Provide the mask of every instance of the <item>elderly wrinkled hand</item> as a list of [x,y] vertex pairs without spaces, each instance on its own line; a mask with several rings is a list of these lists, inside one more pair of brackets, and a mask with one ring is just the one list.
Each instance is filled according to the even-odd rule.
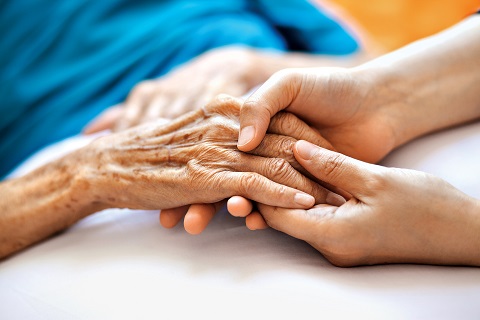
[[[260,173],[273,180],[313,194],[316,199],[316,203],[328,203],[337,205],[345,202],[340,189],[323,187],[321,181],[312,182],[312,176],[299,165],[293,156],[293,146],[298,139],[304,139],[331,149],[331,145],[316,131],[292,114],[280,112],[274,117],[270,123],[267,134],[258,147],[248,153],[250,154],[265,157],[263,161],[274,175],[263,169]],[[187,205],[166,210],[162,210],[160,214],[160,222],[164,227],[171,228],[178,224],[184,217],[184,226],[187,232],[194,234],[201,233],[205,228],[223,203],[207,203],[203,202],[190,202],[191,206]],[[289,207],[288,203],[278,202],[285,195],[272,193],[268,201],[263,195],[257,196],[258,200],[251,198],[246,198],[262,203],[269,202],[283,203],[279,206]],[[235,127],[233,131],[238,133],[238,110],[235,110],[230,119]],[[219,102],[218,108],[228,107],[228,99],[226,105],[224,100]],[[230,136],[231,141],[235,142],[235,136]],[[276,180],[287,176],[288,180]],[[235,149],[238,154],[244,154]],[[293,167],[297,171],[292,171]],[[244,206],[249,206],[247,202]],[[318,193],[311,193],[313,191]]]
[[101,201],[106,201],[110,207],[122,207],[140,209],[161,209],[172,208],[194,203],[214,203],[234,195],[240,195],[265,204],[305,208],[324,201],[331,192],[310,180],[295,169],[301,168],[293,159],[291,148],[296,141],[293,137],[276,134],[282,130],[281,114],[273,123],[271,133],[267,134],[264,142],[250,153],[241,152],[236,147],[239,124],[238,117],[241,100],[224,96],[215,100],[200,110],[192,112],[161,127],[150,123],[96,140],[89,148],[96,160],[89,173],[103,191],[98,193],[103,195]]
[[[0,227],[1,241],[0,256],[7,255],[42,239],[69,226],[85,216],[106,208],[155,209],[177,208],[194,203],[216,203],[234,195],[240,195],[252,200],[269,205],[297,208],[310,208],[316,203],[323,203],[329,199],[338,200],[336,195],[299,172],[301,167],[294,159],[292,148],[296,141],[295,134],[306,125],[292,115],[280,114],[273,119],[270,130],[263,143],[249,153],[240,152],[236,147],[239,127],[239,112],[241,100],[224,96],[216,99],[200,110],[194,111],[167,123],[150,123],[98,138],[86,146],[20,177],[5,182],[0,185],[0,192],[12,201],[1,201]],[[316,144],[321,137],[317,135],[311,138]]]

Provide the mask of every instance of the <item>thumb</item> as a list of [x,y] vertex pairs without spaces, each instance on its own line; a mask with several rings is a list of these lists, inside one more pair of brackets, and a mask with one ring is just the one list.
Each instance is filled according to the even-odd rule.
[[245,100],[240,110],[240,132],[237,146],[240,151],[251,151],[259,145],[266,133],[270,123],[270,119],[278,112],[288,107],[295,98],[301,84],[301,78],[298,73],[286,69],[276,73],[271,77],[251,95]]
[[91,121],[91,122],[87,124],[83,130],[83,134],[91,134],[105,130],[112,129],[117,120],[122,116],[123,112],[123,108],[119,105],[114,106],[109,108],[104,111],[98,116]]
[[363,162],[333,151],[319,147],[304,140],[296,141],[294,149],[294,155],[298,162],[308,171],[318,179],[346,191],[358,199],[360,195],[365,195],[365,189],[368,182],[374,180],[373,175],[381,169],[382,167]]

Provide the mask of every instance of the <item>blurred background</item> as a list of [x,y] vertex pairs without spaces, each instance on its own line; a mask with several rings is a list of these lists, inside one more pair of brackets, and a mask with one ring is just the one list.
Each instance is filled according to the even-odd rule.
[[321,5],[326,6],[349,21],[353,21],[353,28],[359,30],[366,45],[381,51],[390,51],[417,39],[433,34],[454,24],[477,10],[480,6],[480,1],[476,0],[369,0],[368,2],[355,0],[315,0]]

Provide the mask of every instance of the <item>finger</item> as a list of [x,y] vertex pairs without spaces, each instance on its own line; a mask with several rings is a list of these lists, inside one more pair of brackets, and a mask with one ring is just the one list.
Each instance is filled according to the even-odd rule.
[[238,196],[234,196],[229,199],[227,203],[227,208],[230,213],[234,216],[239,217],[246,217],[246,226],[251,230],[255,230],[264,229],[268,228],[268,226],[263,218],[260,213],[256,211],[252,212],[253,206],[251,201],[242,197]]
[[262,175],[255,172],[224,172],[225,176],[223,181],[231,181],[233,186],[232,194],[226,195],[225,198],[229,196],[239,195],[257,202],[261,201],[262,202],[269,205],[277,205],[281,207],[294,208],[309,208],[313,206],[315,202],[315,198],[309,194],[281,184],[272,181]]
[[240,131],[237,148],[243,151],[249,151],[258,146],[265,135],[271,119],[276,113],[283,109],[287,108],[294,99],[302,80],[294,73],[284,70],[276,73],[269,79],[251,95],[244,102],[240,110]]
[[232,196],[227,202],[227,209],[230,214],[236,217],[245,217],[251,213],[253,208],[253,206],[252,202],[247,199],[240,196]]
[[157,93],[155,97],[152,97],[152,100],[148,105],[140,121],[143,123],[148,122],[157,118],[160,118],[163,113],[165,108],[169,104],[170,100],[166,95],[160,94]]
[[318,242],[322,237],[323,234],[326,238],[326,230],[333,219],[337,207],[324,204],[315,206],[315,207],[307,210],[297,209],[289,209],[259,204],[258,207],[261,214],[265,220],[268,226],[285,233],[296,238],[310,242],[314,240]]
[[85,126],[83,130],[83,134],[91,134],[105,130],[112,129],[115,124],[122,115],[124,111],[123,107],[120,105],[116,105],[107,109]]
[[253,230],[257,230],[266,229],[269,227],[263,217],[260,213],[255,211],[250,214],[246,217],[246,225],[248,229]]
[[333,151],[318,147],[308,142],[301,140],[296,143],[294,150],[294,154],[299,163],[312,174],[319,179],[345,190],[357,198],[360,195],[365,195],[368,190],[368,185],[376,179],[375,174],[381,171],[382,167],[370,164],[354,159]]
[[[169,111],[169,116],[170,118],[174,118],[186,113],[186,104],[189,102],[188,97],[180,95],[181,96],[177,95],[178,96],[173,96],[169,104],[163,109],[168,109]],[[190,108],[187,110],[192,110],[195,108]]]
[[[284,185],[289,186],[307,193],[315,197],[315,203],[327,203],[338,206],[344,203],[345,199],[335,192],[333,192],[320,184],[313,181],[298,171],[306,172],[304,168],[298,164],[293,154],[293,149],[296,140],[292,138],[283,136],[276,136],[268,134],[262,142],[259,147],[254,150],[255,154],[261,156],[250,159],[240,171],[248,171],[257,172],[271,180]],[[276,143],[276,147],[272,148],[272,143]],[[309,176],[311,174],[306,171]]]
[[316,130],[301,120],[293,114],[288,112],[279,112],[272,118],[268,130],[269,133],[277,134],[291,137],[297,140],[305,140],[310,142],[316,145],[327,149],[334,150],[334,147]]
[[212,204],[192,204],[188,210],[185,216],[184,223],[184,227],[187,232],[193,235],[197,235],[204,231],[208,224],[212,220],[216,213],[221,207],[224,203],[223,201]]
[[[279,158],[286,159],[295,169],[306,177],[318,183],[326,189],[331,191],[334,193],[330,196],[333,202],[328,202],[333,205],[341,205],[344,200],[334,194],[336,194],[346,199],[350,198],[352,195],[337,187],[318,179],[304,168],[304,167],[300,165],[294,155],[293,150],[297,140],[291,137],[281,135],[267,134],[258,147],[251,151],[250,153],[260,156],[270,158]],[[271,148],[274,144],[275,148]]]
[[125,111],[123,115],[119,120],[114,127],[114,131],[120,131],[136,125],[140,123],[140,120],[144,112],[144,110],[150,101],[152,96],[155,91],[156,85],[154,81],[143,81],[133,88],[127,99],[125,103]]
[[190,206],[186,205],[181,207],[169,209],[165,209],[160,211],[160,218],[159,216],[160,223],[163,227],[167,228],[171,228],[175,227],[178,223],[185,215],[189,207]]
[[282,135],[272,134],[268,133],[264,138],[257,147],[248,153],[266,158],[280,158],[284,159],[290,163],[293,167],[299,171],[307,172],[298,162],[293,154],[293,150],[297,141],[297,140],[291,137]]

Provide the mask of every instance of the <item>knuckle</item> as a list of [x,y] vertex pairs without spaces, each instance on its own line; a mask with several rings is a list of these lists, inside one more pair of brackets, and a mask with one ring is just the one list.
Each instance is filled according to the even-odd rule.
[[325,176],[329,177],[333,179],[337,178],[341,173],[345,159],[343,155],[337,154],[333,154],[335,155],[328,156],[325,160],[323,164],[323,169]]
[[271,120],[272,115],[275,114],[274,103],[269,100],[261,96],[258,97],[254,94],[241,104],[240,113],[240,120],[244,119],[244,120],[248,119],[249,124],[255,123],[259,123],[263,124],[267,127]]
[[288,177],[289,173],[290,172],[292,168],[288,161],[282,158],[274,158],[269,161],[268,165],[268,169],[271,175],[277,179]]
[[288,137],[282,137],[279,144],[278,145],[279,150],[281,153],[282,157],[290,163],[291,163],[294,158],[293,152],[293,148],[295,144],[296,140],[292,138]]
[[256,100],[252,99],[248,99],[242,104],[241,111],[242,109],[242,113],[250,113],[254,112],[257,108],[258,107],[258,103]]
[[254,190],[257,185],[261,184],[261,181],[260,176],[254,173],[245,173],[240,176],[238,187],[238,191],[240,195],[248,197],[253,193],[252,191]]
[[284,69],[283,69],[274,73],[272,77],[274,79],[278,81],[283,81],[288,82],[292,79],[297,77],[298,76],[297,72],[295,68],[286,68]]
[[227,94],[223,93],[222,93],[214,96],[213,100],[217,103],[223,104],[221,103],[227,103],[233,100],[235,100],[235,98]]
[[296,120],[292,114],[284,112],[279,112],[273,117],[271,122],[270,129],[275,131],[281,134],[285,134],[287,135],[293,131],[294,131]]
[[277,83],[278,86],[283,86],[285,90],[292,93],[298,91],[299,85],[303,80],[303,76],[301,72],[297,69],[293,68],[289,68],[278,71],[272,77],[273,81]]

